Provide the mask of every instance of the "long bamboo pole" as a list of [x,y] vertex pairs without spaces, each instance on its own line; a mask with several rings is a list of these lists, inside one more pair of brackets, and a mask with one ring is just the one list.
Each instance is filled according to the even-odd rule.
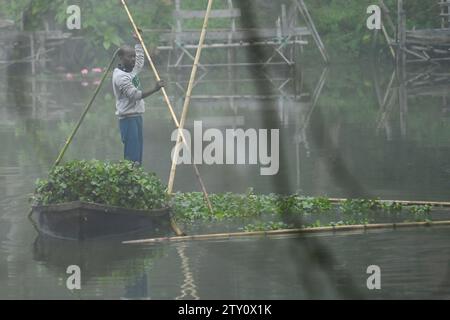
[[[143,48],[148,61],[157,81],[160,81],[161,79],[157,70],[149,53],[141,35],[129,10],[125,0],[121,0],[125,10],[137,36]],[[213,211],[212,206],[210,201],[209,196],[199,171],[195,163],[193,163],[193,167],[196,175],[201,187],[206,202],[210,212],[212,215]],[[162,91],[164,99],[168,107],[169,111],[176,126],[178,128],[180,127],[180,123],[179,123],[172,106],[170,100],[164,87],[163,86]],[[190,153],[190,148],[181,130],[179,130],[179,135],[181,131],[181,138],[187,149]],[[172,192],[172,187],[167,190],[170,195]]]
[[118,51],[119,50],[116,50],[107,68],[103,74],[102,78],[100,82],[97,86],[92,96],[86,106],[78,122],[72,132],[69,136],[65,144],[59,154],[52,168],[52,169],[58,165],[61,161],[68,147],[69,146],[82,123],[86,115],[93,103],[100,90],[100,89],[108,74],[111,69]]
[[297,236],[302,234],[338,232],[350,232],[383,229],[397,229],[401,228],[450,226],[450,221],[444,220],[445,221],[421,222],[384,223],[376,224],[354,225],[321,227],[293,229],[288,229],[265,231],[245,232],[225,233],[209,234],[175,237],[166,237],[158,238],[123,241],[122,244],[146,244],[166,242],[204,241],[221,240],[229,240],[242,238],[263,237]]
[[[393,202],[407,206],[418,205],[416,206],[423,205],[428,205],[434,207],[450,207],[450,202],[429,201],[404,200],[388,200],[382,199],[384,200],[378,200],[379,202],[384,203],[393,203]],[[347,201],[352,199],[340,198],[329,198],[328,200],[333,203],[339,203]]]
[[[102,78],[100,82],[97,86],[92,96],[86,106],[78,122],[66,141],[66,142],[59,154],[56,160],[51,169],[52,171],[60,163],[64,155],[78,130],[86,115],[93,103],[100,90],[100,89],[108,74],[114,62],[116,56],[118,52],[117,49],[114,53],[112,58],[107,68],[103,74]],[[31,218],[32,208],[28,214],[28,218]]]
[[191,94],[194,86],[194,82],[197,71],[200,58],[204,41],[206,36],[206,31],[208,24],[210,14],[212,8],[213,0],[209,0],[208,3],[204,19],[203,25],[195,58],[191,73],[190,79],[187,90],[182,112],[178,133],[177,142],[175,147],[175,151],[174,155],[172,159],[172,165],[169,178],[168,186],[168,190],[172,191],[176,171],[176,167],[178,159],[179,147],[181,143],[180,137],[182,133],[187,115],[188,110],[191,98]]

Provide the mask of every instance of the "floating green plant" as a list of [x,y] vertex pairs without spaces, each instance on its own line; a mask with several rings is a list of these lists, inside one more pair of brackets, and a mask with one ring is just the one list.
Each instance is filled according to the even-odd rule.
[[305,214],[318,213],[322,213],[330,211],[332,209],[332,205],[329,199],[324,198],[304,197],[294,194],[296,195],[282,196],[278,198],[278,208],[281,213],[301,213]]
[[328,199],[322,198],[303,197],[298,195],[283,196],[274,194],[262,195],[254,194],[252,188],[243,194],[230,193],[211,194],[210,199],[213,209],[213,214],[210,213],[204,201],[203,194],[199,192],[183,193],[174,193],[171,203],[177,218],[187,221],[202,220],[222,220],[228,218],[257,217],[262,214],[301,214],[306,215],[314,213],[320,213],[329,212],[332,208],[332,204]]
[[386,212],[391,213],[397,213],[403,210],[403,205],[400,203],[393,201],[384,201],[382,202],[381,203],[381,209]]
[[242,228],[245,232],[264,231],[274,230],[287,229],[293,228],[293,226],[289,224],[287,224],[283,222],[275,222],[271,221],[269,222],[260,222],[253,224],[249,224]]
[[431,206],[427,205],[417,205],[409,207],[409,213],[412,214],[412,220],[416,222],[420,222],[425,221],[423,222],[431,221],[431,214],[430,216],[431,210]]
[[118,163],[113,163],[94,160],[88,161],[71,161],[61,166],[55,167],[49,174],[49,178],[37,180],[35,192],[32,198],[33,204],[44,205],[75,201],[82,201],[136,209],[142,209],[146,210],[160,208],[167,206],[167,199],[165,187],[156,175],[145,171],[140,167],[135,167],[130,161],[122,161]]
[[310,228],[317,228],[324,227],[325,225],[324,226],[320,220],[317,220],[311,224],[310,224],[305,227]]
[[222,220],[227,218],[250,217],[258,216],[262,213],[274,213],[276,209],[275,199],[269,200],[269,196],[259,196],[254,194],[251,188],[244,194],[229,193],[213,194],[210,195],[210,199],[213,209],[213,214],[210,213],[205,203],[203,194],[199,192],[181,193],[177,193],[173,195],[171,203],[177,218],[187,221],[202,220]]
[[367,212],[371,210],[378,210],[382,208],[382,204],[379,200],[367,199],[348,199],[344,201],[343,201],[340,206],[341,212],[345,213],[362,212],[366,213]]

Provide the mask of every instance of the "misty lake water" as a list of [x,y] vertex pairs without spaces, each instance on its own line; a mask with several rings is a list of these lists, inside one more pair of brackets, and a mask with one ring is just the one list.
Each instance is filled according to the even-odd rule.
[[[40,238],[26,217],[31,205],[28,201],[36,179],[45,177],[94,88],[95,75],[68,81],[60,74],[49,74],[36,77],[17,74],[10,68],[0,71],[0,299],[86,299],[90,298],[135,299],[285,299],[330,298],[449,298],[450,233],[448,228],[426,228],[398,231],[320,235],[288,238],[134,246],[98,242],[90,243],[74,243]],[[187,130],[193,130],[193,120],[202,120],[204,128],[231,129],[235,128],[280,129],[280,171],[274,176],[260,176],[260,165],[200,165],[199,168],[209,192],[244,192],[251,187],[257,193],[294,193],[315,196],[448,201],[450,190],[450,105],[447,100],[450,84],[442,80],[427,82],[425,75],[406,84],[407,102],[398,99],[405,84],[394,80],[391,67],[362,62],[324,67],[316,66],[294,71],[283,67],[268,69],[211,70],[200,73],[188,117]],[[118,160],[122,158],[122,149],[109,79],[64,158]],[[144,117],[144,168],[155,172],[166,183],[170,169],[170,153],[174,144],[170,139],[174,126],[161,96],[157,94],[146,100],[147,110]],[[183,100],[181,88],[187,87],[188,73],[174,72],[163,76],[170,82],[167,90],[179,115]],[[177,170],[175,191],[200,191],[191,166],[181,165]],[[82,289],[71,293],[65,286],[67,265],[78,264],[82,271]],[[366,267],[378,264],[382,271],[382,290],[369,291],[366,287]],[[151,75],[147,72],[143,78],[144,87],[154,86]],[[228,81],[229,72],[236,81]]]

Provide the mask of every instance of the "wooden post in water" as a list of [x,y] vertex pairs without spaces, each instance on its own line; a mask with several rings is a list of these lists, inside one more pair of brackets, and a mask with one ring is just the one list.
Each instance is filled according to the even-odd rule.
[[450,1],[448,0],[440,0],[438,4],[439,4],[440,8],[441,26],[441,28],[448,28],[450,24]]
[[[234,69],[233,65],[235,62],[236,58],[235,53],[236,55],[236,49],[230,45],[233,43],[233,34],[235,33],[236,29],[236,24],[235,17],[233,17],[231,23],[231,30],[228,35],[228,46],[229,44],[227,51],[228,57],[228,64],[229,64],[227,68],[228,74],[228,89],[229,93],[234,93],[235,84],[234,79]],[[228,8],[230,11],[233,10],[233,5],[232,0],[227,0],[228,4]],[[233,100],[231,97],[230,102],[230,106],[232,109],[233,104]]]
[[30,45],[31,65],[32,75],[34,76],[36,73],[36,61],[35,44],[35,40],[34,33],[30,33]]
[[404,8],[403,4],[403,0],[398,0],[397,4],[398,32],[397,63],[397,71],[399,87],[398,86],[399,102],[400,125],[401,131],[401,135],[404,136],[406,135],[406,124],[407,104],[406,77],[406,20]]
[[[295,10],[295,7],[291,2],[287,10],[288,14],[287,19],[287,23],[289,32],[291,32],[296,28],[297,14],[297,10]],[[289,57],[290,55],[290,60],[294,62],[294,66],[295,64],[295,53],[296,41],[300,39],[298,38],[302,36],[296,36],[295,34],[293,38],[294,42],[290,47],[290,52]]]
[[446,11],[445,9],[446,17],[446,22],[444,26],[444,27],[448,28],[450,24],[450,1],[448,0],[442,0],[447,3],[446,6]]
[[398,34],[397,38],[398,38],[397,60],[397,64],[398,64],[403,68],[406,64],[406,24],[405,13],[403,5],[403,0],[397,0],[397,12]]
[[[179,14],[178,14],[181,10],[181,5],[180,0],[175,0],[175,9],[176,13],[177,13],[175,17],[176,19],[175,32],[173,36],[174,42],[173,41],[174,54],[175,60],[174,65],[177,65],[182,62],[179,60],[183,53],[181,49],[178,47],[177,43],[181,43],[181,39],[180,36],[182,32],[182,19],[181,19]],[[177,79],[178,81],[178,76]]]

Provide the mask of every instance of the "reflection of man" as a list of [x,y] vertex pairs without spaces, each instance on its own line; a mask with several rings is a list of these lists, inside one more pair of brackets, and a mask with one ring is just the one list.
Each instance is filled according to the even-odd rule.
[[[143,99],[160,90],[165,84],[163,80],[159,81],[153,89],[146,91],[142,91],[140,81],[138,75],[141,71],[144,65],[144,52],[141,44],[136,44],[134,49],[128,46],[122,46],[118,52],[120,63],[113,73],[113,89],[116,100],[116,114],[119,118],[119,123],[122,141],[124,145],[124,158],[138,164],[142,164],[143,143],[143,124],[142,115],[145,110],[145,105]],[[138,41],[137,35],[133,33],[133,37]]]
[[147,274],[143,272],[143,274],[135,279],[134,282],[130,283],[125,286],[125,295],[122,299],[150,299],[148,288],[149,287]]

